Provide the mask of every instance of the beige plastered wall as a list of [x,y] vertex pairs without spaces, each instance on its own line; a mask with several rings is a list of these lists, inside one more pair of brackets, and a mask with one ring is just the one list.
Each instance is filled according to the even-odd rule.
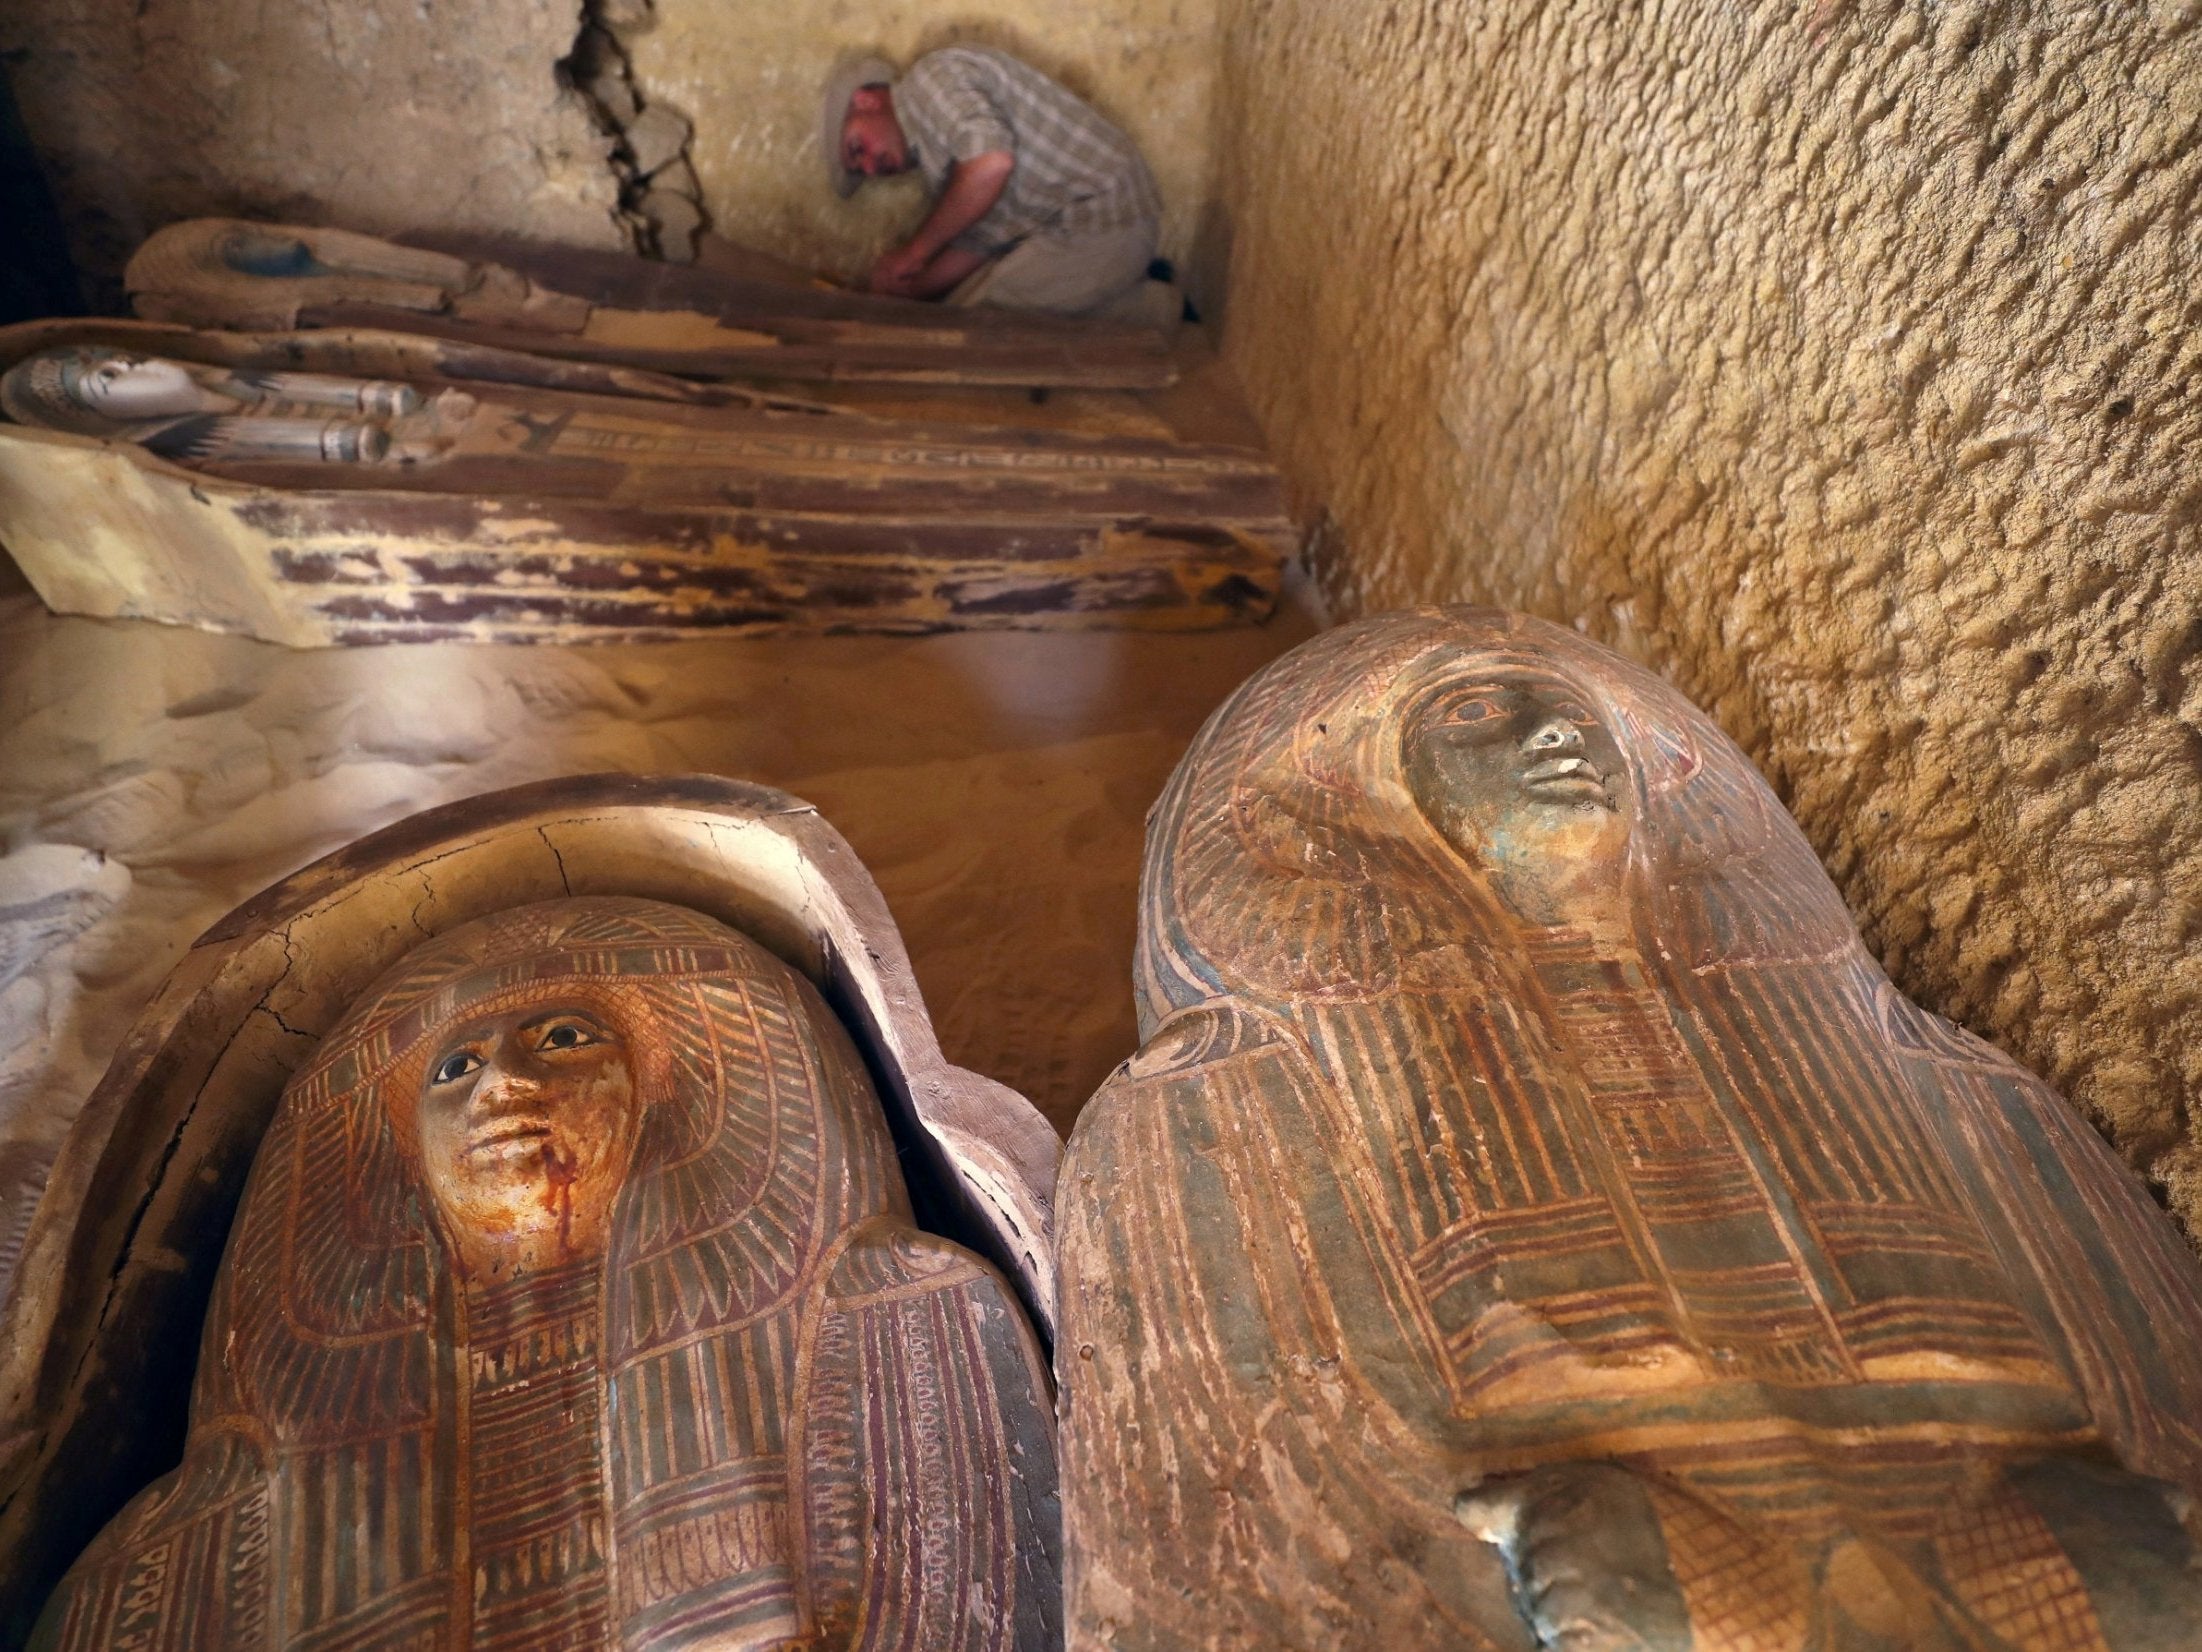
[[2048,1075],[2161,1183],[2202,1233],[2202,784],[2202,6],[1798,2],[1632,7],[1555,0],[1225,0],[1216,235],[1230,250],[1225,346],[1317,532],[1315,573],[1339,612],[1434,600],[1496,601],[1572,623],[1653,663],[1719,717],[1793,807],[1898,983]]
[[840,55],[871,51],[905,68],[920,53],[950,43],[989,44],[1009,50],[1087,98],[1135,138],[1150,162],[1165,201],[1163,251],[1181,259],[1189,252],[1211,180],[1211,115],[1217,56],[1217,0],[1116,0],[1072,7],[1057,0],[981,0],[945,5],[838,0],[815,6],[708,0],[657,0],[654,19],[621,29],[639,89],[690,116],[695,128],[689,151],[717,234],[838,277],[860,274],[875,253],[916,227],[927,201],[918,178],[874,181],[845,203],[828,187],[819,142],[820,87]]
[[161,223],[198,214],[235,214],[388,233],[413,228],[500,232],[595,246],[623,246],[609,148],[580,99],[560,86],[556,65],[573,49],[582,11],[574,0],[43,0],[13,0],[0,8],[0,60],[63,211],[76,260],[102,299],[120,296],[113,282],[134,246]]

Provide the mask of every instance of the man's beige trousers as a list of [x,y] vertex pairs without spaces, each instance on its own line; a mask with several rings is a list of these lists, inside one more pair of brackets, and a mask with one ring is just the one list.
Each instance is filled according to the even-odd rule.
[[[971,274],[948,295],[947,303],[961,307],[984,305],[1060,314],[1155,322],[1175,318],[1175,290],[1147,280],[1146,271],[1156,249],[1152,227],[1144,227],[1077,233],[1036,233]],[[1168,318],[1146,312],[1163,308],[1162,301],[1142,290],[1151,286],[1168,295]]]

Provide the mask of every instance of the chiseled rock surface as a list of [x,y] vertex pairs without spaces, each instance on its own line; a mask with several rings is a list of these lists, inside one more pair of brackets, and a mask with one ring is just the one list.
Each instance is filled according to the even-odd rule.
[[609,140],[598,135],[579,96],[561,90],[555,65],[573,49],[581,13],[571,0],[287,0],[20,0],[0,14],[0,47],[27,127],[48,169],[80,266],[101,288],[149,231],[177,218],[214,214],[333,224],[377,233],[434,228],[523,234],[602,247],[622,246]]
[[1899,984],[2041,1070],[2169,1190],[2192,1235],[2202,1219],[2202,948],[2202,286],[2202,7],[1794,2],[1655,8],[1404,0],[1380,11],[1307,0],[1234,0],[1226,15],[1218,192],[1233,233],[1227,348],[1310,515],[1326,594],[1346,611],[1435,599],[1503,602],[1572,622],[1657,664],[1745,744],[1801,820]]

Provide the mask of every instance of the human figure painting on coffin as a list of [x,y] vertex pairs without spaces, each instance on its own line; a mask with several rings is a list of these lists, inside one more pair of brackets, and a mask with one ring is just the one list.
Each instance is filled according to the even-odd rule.
[[2034,1652],[2202,1646],[2202,1572],[2184,1516],[2202,1485],[2202,1270],[2136,1180],[2057,1095],[2002,1055],[1907,1002],[1883,977],[1801,834],[1731,740],[1653,674],[1544,622],[1468,608],[1387,615],[1321,635],[1251,680],[1210,720],[1150,819],[1137,977],[1145,1045],[1080,1116],[1058,1194],[1068,1630],[1071,1647],[1693,1648],[1700,1652]]
[[46,1610],[33,1644],[61,1648],[1047,1648],[1058,1638],[1050,1396],[1036,1341],[1001,1279],[969,1253],[915,1229],[880,1107],[857,1053],[814,988],[747,938],[688,909],[628,898],[561,900],[476,920],[419,948],[374,985],[291,1083],[255,1162],[206,1323],[184,1463],[129,1504],[77,1563]]

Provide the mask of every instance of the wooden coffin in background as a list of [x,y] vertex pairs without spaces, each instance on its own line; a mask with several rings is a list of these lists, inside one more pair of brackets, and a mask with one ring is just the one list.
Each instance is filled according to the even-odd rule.
[[131,260],[124,279],[140,317],[200,326],[269,331],[338,326],[385,328],[553,356],[701,376],[988,386],[1153,389],[1175,376],[1165,339],[1152,329],[991,309],[969,309],[748,278],[625,255],[521,242],[442,237],[420,247],[337,230],[200,218],[169,225],[148,238]]
[[363,332],[252,337],[141,323],[75,320],[0,328],[0,370],[55,345],[92,343],[182,361],[387,378],[472,400],[447,451],[418,464],[173,463],[127,441],[0,423],[0,536],[43,599],[60,612],[162,620],[302,646],[406,640],[616,640],[691,628],[906,632],[959,628],[1197,628],[1263,620],[1271,610],[1292,536],[1275,470],[1258,451],[1170,439],[886,418],[747,393],[748,405],[705,405],[735,389],[672,383],[634,367],[556,361],[478,343]]

